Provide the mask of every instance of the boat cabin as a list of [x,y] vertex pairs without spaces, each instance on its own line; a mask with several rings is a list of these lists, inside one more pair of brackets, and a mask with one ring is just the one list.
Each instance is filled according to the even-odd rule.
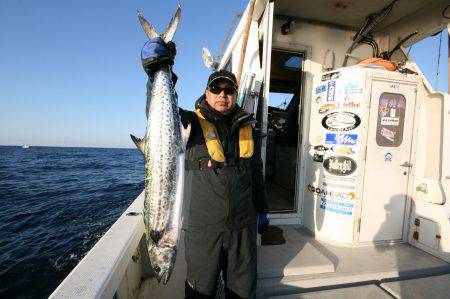
[[[261,149],[272,228],[262,236],[258,250],[258,298],[375,297],[418,298],[448,296],[450,288],[450,94],[435,91],[405,48],[446,28],[449,23],[450,10],[448,0],[400,0],[392,1],[320,0],[316,1],[258,0],[250,2],[234,32],[223,55],[216,59],[215,68],[232,70],[240,79],[238,103],[257,118],[258,143]],[[168,286],[159,285],[151,276],[146,255],[142,217],[135,214],[142,209],[143,194],[135,201],[53,294],[53,298],[77,294],[83,297],[183,298],[185,269],[182,245],[173,276]]]

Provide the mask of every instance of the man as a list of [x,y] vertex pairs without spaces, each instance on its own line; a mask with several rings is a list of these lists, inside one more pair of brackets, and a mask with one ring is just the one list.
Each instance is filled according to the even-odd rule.
[[[185,256],[187,264],[187,275],[185,287],[186,298],[214,298],[217,289],[219,275],[222,270],[225,286],[226,298],[251,298],[255,297],[256,281],[256,237],[258,214],[259,214],[259,228],[262,232],[268,224],[267,210],[261,161],[253,127],[255,121],[252,115],[247,113],[236,104],[238,82],[231,72],[221,70],[209,75],[205,92],[196,102],[194,112],[179,109],[183,125],[191,124],[191,132],[186,151],[186,177],[191,187],[185,207]],[[151,79],[152,71],[158,63],[172,63],[174,54],[174,45],[167,45],[158,40],[158,43],[149,42],[144,46],[142,58],[144,68],[149,75],[148,91],[151,91]],[[172,53],[168,58],[157,53]]]

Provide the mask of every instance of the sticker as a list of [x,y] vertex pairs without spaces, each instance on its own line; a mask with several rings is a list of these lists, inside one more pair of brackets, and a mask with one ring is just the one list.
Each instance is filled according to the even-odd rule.
[[332,72],[334,73],[330,73],[322,75],[321,80],[322,81],[327,81],[332,79],[336,79],[340,77],[340,72]]
[[334,104],[332,103],[328,103],[323,105],[319,108],[319,111],[318,109],[319,114],[324,114],[329,112],[337,108],[338,107]]
[[318,154],[314,154],[313,159],[313,161],[318,162],[323,162],[323,155]]
[[314,150],[319,151],[326,151],[331,149],[333,148],[329,148],[322,145],[316,145],[318,146],[314,146]]
[[383,117],[386,116],[389,111],[389,108],[386,106],[380,106],[379,111],[379,115]]
[[327,133],[326,135],[326,139],[325,144],[329,144],[346,145],[356,145],[358,140],[358,135],[356,134],[341,134],[331,133]]
[[317,87],[315,91],[316,94],[321,93],[326,91],[326,86],[324,85],[320,85],[322,86]]
[[341,104],[341,108],[344,109],[358,109],[360,107],[360,103],[351,101],[349,102],[345,102]]
[[398,126],[400,121],[399,117],[381,117],[381,125],[394,126]]
[[311,184],[308,184],[307,189],[312,193],[314,193],[321,196],[329,197],[338,198],[346,200],[354,200],[356,196],[354,192],[348,192],[350,193],[344,192],[340,192],[328,190],[322,188],[316,187]]
[[351,185],[338,184],[334,183],[323,182],[323,185],[328,187],[340,189],[347,189],[354,190],[355,188],[355,186]]
[[392,118],[396,117],[396,110],[397,109],[393,108],[391,109],[390,110],[390,117]]
[[380,132],[381,136],[382,136],[391,141],[394,142],[395,137],[396,133],[396,132],[390,130],[383,127]]
[[335,149],[332,150],[338,154],[342,154],[347,155],[355,154],[355,151],[351,148],[347,146],[345,146]]
[[328,211],[346,215],[352,215],[353,213],[353,206],[355,206],[351,203],[345,203],[333,201],[325,198],[321,198],[320,208],[325,210]]
[[351,83],[353,82],[348,82],[344,87],[344,94],[353,94],[362,93],[362,88],[359,87],[359,84]]
[[322,102],[322,97],[320,96],[318,96],[315,101],[318,105],[320,102]]
[[334,101],[335,99],[335,91],[336,83],[335,81],[332,81],[328,82],[328,88],[327,97],[327,101]]
[[356,162],[352,159],[348,157],[344,156],[334,156],[332,157],[328,157],[328,158],[324,160],[323,165],[325,170],[330,173],[339,176],[346,176],[351,174],[356,170],[357,166]]
[[325,138],[321,135],[318,135],[316,138],[317,143],[322,143],[324,139]]
[[384,161],[387,162],[392,162],[392,157],[393,157],[392,153],[388,152],[387,152],[384,157]]
[[356,180],[355,178],[349,177],[339,177],[327,175],[323,175],[323,178],[327,180],[333,181],[346,182],[355,182]]
[[326,115],[322,120],[322,126],[326,129],[332,131],[339,131],[339,132],[352,130],[358,127],[361,123],[361,119],[355,113],[349,112],[343,111],[345,112],[334,112]]

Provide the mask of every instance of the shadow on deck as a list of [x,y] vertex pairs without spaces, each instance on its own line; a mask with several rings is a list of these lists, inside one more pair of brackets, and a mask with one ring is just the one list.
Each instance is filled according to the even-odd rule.
[[[281,226],[284,232],[285,244],[258,247],[258,281],[257,298],[268,298],[276,296],[280,298],[345,298],[349,297],[386,298],[443,298],[450,294],[450,264],[443,261],[407,244],[399,244],[379,246],[353,247],[341,247],[328,244],[314,239],[297,226]],[[183,241],[181,240],[180,252],[176,264],[176,270],[167,286],[159,285],[156,280],[147,279],[142,282],[138,298],[184,298],[184,284],[186,272]]]

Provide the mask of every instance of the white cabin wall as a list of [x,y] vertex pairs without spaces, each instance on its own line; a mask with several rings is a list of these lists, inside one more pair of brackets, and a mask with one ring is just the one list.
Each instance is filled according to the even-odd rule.
[[[347,50],[350,46],[355,32],[351,31],[328,27],[321,25],[296,22],[291,25],[291,33],[288,35],[281,35],[281,26],[286,22],[283,20],[279,20],[275,18],[273,28],[273,43],[279,43],[292,44],[292,49],[300,45],[311,49],[311,55],[307,58],[314,62],[315,67],[312,71],[318,74],[322,72],[321,67],[323,63],[325,53],[329,48],[335,53],[335,61],[334,68],[341,67]],[[362,45],[353,51],[350,55],[363,59],[372,57],[372,49],[366,45]],[[355,59],[349,57],[348,66],[358,63]]]

